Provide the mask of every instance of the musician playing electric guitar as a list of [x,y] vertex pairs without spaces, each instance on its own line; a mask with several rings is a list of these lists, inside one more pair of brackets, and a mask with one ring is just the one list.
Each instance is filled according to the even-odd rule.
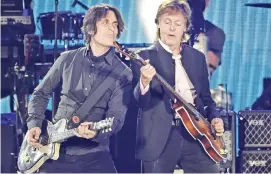
[[[120,36],[124,28],[123,20],[120,13],[116,8],[106,4],[101,4],[89,8],[84,18],[82,27],[86,43],[86,46],[75,50],[65,52],[61,54],[43,80],[34,91],[28,107],[28,111],[29,117],[27,121],[28,129],[27,135],[29,143],[38,149],[42,146],[38,141],[41,134],[41,128],[44,117],[44,112],[47,106],[51,94],[57,85],[62,81],[61,101],[60,101],[57,112],[53,120],[55,122],[64,118],[74,123],[81,123],[77,129],[78,136],[69,139],[60,146],[60,154],[58,160],[49,160],[42,167],[46,170],[41,172],[52,173],[117,173],[109,151],[109,139],[112,134],[120,130],[124,122],[124,119],[132,90],[132,72],[122,61],[118,59],[112,47],[117,38]],[[101,88],[100,84],[109,76],[112,76],[115,80],[102,95],[101,93],[97,102],[92,108],[89,108],[88,114],[79,116],[73,114],[84,102],[89,94],[90,96],[95,90]],[[112,131],[105,133],[89,130],[89,125],[104,119],[114,117],[114,122],[112,126]],[[22,155],[25,161],[29,161],[29,156]],[[117,75],[117,69],[121,69]],[[83,116],[85,119],[81,120]]]
[[183,114],[189,115],[191,110],[187,106],[183,109],[174,107],[174,98],[169,94],[167,89],[159,83],[157,79],[152,77],[157,73],[165,79],[186,102],[192,104],[211,124],[214,129],[214,140],[223,135],[224,128],[222,119],[215,117],[219,115],[215,110],[215,104],[211,97],[210,93],[207,67],[204,54],[188,46],[182,45],[185,34],[190,25],[190,18],[191,12],[188,4],[182,0],[167,0],[160,5],[158,9],[155,21],[157,25],[157,40],[153,45],[146,49],[139,51],[138,55],[146,60],[146,65],[141,67],[136,64],[132,64],[132,70],[134,74],[134,80],[138,82],[134,89],[134,95],[137,100],[142,111],[138,122],[137,149],[137,157],[143,161],[143,171],[146,173],[173,173],[176,164],[183,168],[185,173],[219,173],[218,167],[212,159],[212,154],[208,157],[206,147],[205,151],[199,141],[195,140],[187,130],[189,127],[182,122],[179,116],[172,108],[183,110]]

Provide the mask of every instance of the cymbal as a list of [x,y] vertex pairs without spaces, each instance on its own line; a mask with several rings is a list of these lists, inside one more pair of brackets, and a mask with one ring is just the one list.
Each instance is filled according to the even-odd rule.
[[264,8],[271,8],[271,3],[246,3],[245,6],[257,7]]

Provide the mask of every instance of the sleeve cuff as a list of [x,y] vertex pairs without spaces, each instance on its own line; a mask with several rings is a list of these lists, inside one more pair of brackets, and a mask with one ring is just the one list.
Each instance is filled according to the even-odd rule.
[[107,140],[107,137],[104,132],[103,134],[100,129],[99,131],[98,129],[96,136],[92,138],[92,141],[96,141],[95,142],[99,143],[105,140],[106,138]]
[[149,88],[149,83],[145,88],[141,80],[141,77],[140,79],[140,87],[141,95],[144,95],[148,92]]
[[209,117],[208,117],[210,122],[215,118],[220,118],[219,113],[219,112],[214,109],[213,109],[209,115]]
[[35,128],[33,127],[37,127],[41,128],[42,126],[42,120],[36,119],[31,119],[31,120],[27,122],[27,125],[28,129]]

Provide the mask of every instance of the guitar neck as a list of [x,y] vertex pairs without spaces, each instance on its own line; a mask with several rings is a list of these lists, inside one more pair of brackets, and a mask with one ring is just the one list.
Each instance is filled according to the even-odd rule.
[[[57,132],[50,135],[49,143],[51,143],[60,142],[64,140],[78,135],[77,130],[77,128],[73,128],[73,129],[66,130],[62,132]],[[111,131],[111,126],[113,125],[114,117],[110,118],[106,118],[105,120],[98,121],[100,122],[95,122],[94,124],[88,125],[88,129],[91,130],[107,130]]]
[[[163,86],[167,89],[168,89],[170,93],[174,96],[174,100],[177,99],[179,104],[180,104],[185,107],[188,111],[189,112],[193,114],[199,119],[205,119],[193,106],[188,103],[172,88],[170,84],[167,83],[161,75],[156,72],[155,76],[156,78],[161,84]],[[144,59],[142,58],[137,54],[131,51],[126,52],[121,49],[119,45],[115,42],[114,45],[117,50],[117,51],[130,58],[130,59],[135,61],[139,66],[146,65],[146,63]]]
[[156,73],[156,75],[155,76],[158,81],[167,89],[168,89],[171,94],[178,100],[186,107],[190,109],[192,111],[196,110],[180,96],[171,86],[171,85],[162,78],[160,74]]
[[[199,112],[182,98],[171,86],[168,82],[164,80],[160,74],[156,72],[155,76],[158,81],[167,89],[168,89],[171,94],[176,98],[173,99],[177,99],[180,104],[181,104],[189,110],[189,112],[191,112],[195,114],[198,117],[204,118]],[[147,64],[146,63],[144,59],[137,54],[131,51],[128,51],[128,53],[124,51],[122,51],[118,44],[115,41],[114,45],[117,50],[117,51],[130,58],[130,59],[135,61],[139,66],[143,66]]]
[[[203,118],[199,112],[192,106],[183,99],[172,87],[160,74],[156,72],[155,76],[156,78],[162,85],[163,86],[167,89],[168,89],[171,94],[184,106],[192,112],[198,116],[202,117]],[[130,56],[135,58],[134,59],[139,61],[141,65],[145,65],[145,62],[143,58],[142,58],[138,55],[134,55]]]
[[60,142],[66,139],[70,138],[74,136],[76,136],[76,128],[73,128],[75,129],[71,129],[63,132],[57,133],[56,133],[51,136],[50,143]]

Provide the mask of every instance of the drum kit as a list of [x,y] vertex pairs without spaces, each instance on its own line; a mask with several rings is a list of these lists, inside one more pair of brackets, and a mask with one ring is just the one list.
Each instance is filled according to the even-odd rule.
[[[73,13],[70,11],[61,11],[63,12],[58,12],[57,23],[57,39],[60,40],[82,40],[83,38],[83,34],[81,30],[82,24],[83,26],[84,13]],[[53,27],[55,23],[55,16],[54,12],[50,12],[46,13],[40,13],[37,21],[40,22],[42,35],[42,39],[47,40],[51,40],[55,39],[55,28]]]
[[[57,53],[59,49],[57,45],[57,41],[64,41],[64,45],[65,51],[69,50],[71,48],[70,45],[70,41],[80,43],[79,46],[82,46],[81,41],[83,41],[84,37],[81,28],[83,24],[83,20],[85,15],[85,13],[74,13],[70,11],[58,11],[58,0],[55,0],[55,11],[51,12],[44,13],[40,13],[38,17],[37,18],[37,22],[40,24],[39,27],[41,34],[41,39],[43,40],[47,40],[51,41],[54,40],[54,61],[57,57]],[[72,8],[76,5],[77,5],[86,10],[88,10],[88,7],[84,4],[78,0],[74,0],[74,1],[71,6]]]
[[[60,40],[83,40],[83,34],[81,30],[81,27],[83,23],[84,13],[73,13],[70,11],[60,11],[62,12],[58,12],[57,23],[57,39]],[[55,12],[48,12],[46,13],[40,13],[37,19],[38,22],[40,22],[42,39],[45,40],[51,40],[55,39],[55,28],[53,27],[55,24]],[[267,8],[271,8],[271,3],[248,3],[244,5],[246,6],[257,7]],[[73,7],[77,4],[81,6],[83,8],[87,10],[87,6],[86,6],[79,1],[75,0],[71,7]]]

